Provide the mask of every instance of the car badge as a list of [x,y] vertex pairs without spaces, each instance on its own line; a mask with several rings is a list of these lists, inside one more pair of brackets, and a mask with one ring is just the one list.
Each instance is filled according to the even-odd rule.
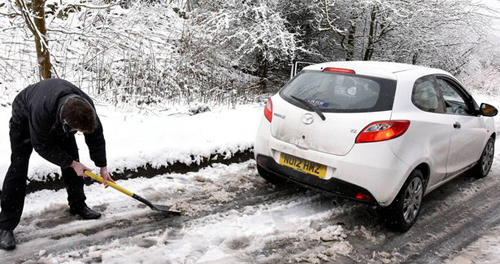
[[287,117],[285,115],[277,114],[279,113],[274,113],[274,116],[278,117],[282,119],[285,119]]
[[313,123],[314,122],[314,118],[312,114],[308,113],[306,113],[302,118],[302,122],[307,125],[309,125]]

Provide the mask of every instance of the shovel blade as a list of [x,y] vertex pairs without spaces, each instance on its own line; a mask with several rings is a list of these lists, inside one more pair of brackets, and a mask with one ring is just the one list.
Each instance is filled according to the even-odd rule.
[[152,204],[152,206],[150,208],[156,211],[164,212],[173,215],[181,215],[181,213],[180,211],[171,209],[171,207],[162,205]]
[[148,206],[153,210],[162,212],[166,213],[170,215],[180,215],[181,213],[181,212],[177,210],[173,210],[168,206],[152,204],[152,203],[140,196],[134,193],[132,197]]

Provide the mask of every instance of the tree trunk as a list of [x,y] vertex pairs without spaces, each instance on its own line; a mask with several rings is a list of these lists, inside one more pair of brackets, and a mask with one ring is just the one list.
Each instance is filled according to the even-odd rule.
[[46,0],[33,0],[33,12],[35,16],[34,21],[36,27],[38,31],[35,35],[35,39],[37,55],[39,67],[39,74],[42,79],[47,79],[51,78],[51,68],[50,53],[48,49],[48,41],[46,36],[47,32],[45,21],[45,4]]
[[363,58],[366,61],[371,60],[374,50],[374,45],[375,33],[376,23],[377,7],[373,7],[371,12],[370,19],[370,25],[368,39],[367,47]]
[[346,61],[350,61],[354,60],[355,54],[355,40],[356,26],[356,22],[352,22],[351,27],[350,26],[347,38],[347,44],[348,44],[346,48]]
[[33,19],[32,19],[29,8],[24,0],[16,0],[17,5],[18,5],[25,20],[27,26],[34,36],[37,55],[37,59],[39,71],[39,75],[40,79],[48,79],[52,77],[51,69],[52,67],[50,59],[50,53],[48,47],[48,41],[46,36],[47,32],[45,21],[45,4],[46,0],[33,0],[31,6],[32,11],[33,15]]

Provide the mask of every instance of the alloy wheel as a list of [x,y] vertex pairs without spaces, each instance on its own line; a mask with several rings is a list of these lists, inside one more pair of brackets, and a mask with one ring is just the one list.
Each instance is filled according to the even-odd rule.
[[489,140],[487,144],[484,151],[483,156],[481,160],[481,166],[483,174],[484,174],[488,173],[491,167],[493,161],[494,151],[494,146],[493,141]]
[[414,221],[419,211],[422,199],[423,193],[423,186],[422,181],[420,177],[415,177],[407,187],[405,191],[404,199],[403,204],[403,216],[406,223],[410,223]]

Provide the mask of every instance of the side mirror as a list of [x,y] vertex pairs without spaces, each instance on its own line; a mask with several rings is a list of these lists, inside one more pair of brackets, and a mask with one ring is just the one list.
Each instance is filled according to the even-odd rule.
[[481,115],[486,116],[492,117],[497,115],[498,114],[498,110],[493,106],[485,103],[482,103],[479,111]]

